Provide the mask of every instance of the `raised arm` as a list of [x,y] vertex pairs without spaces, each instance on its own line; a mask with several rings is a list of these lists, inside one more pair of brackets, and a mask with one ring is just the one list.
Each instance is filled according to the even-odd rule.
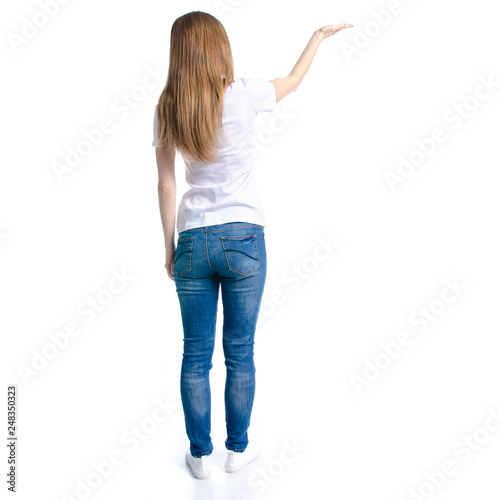
[[333,25],[325,26],[315,31],[312,36],[294,67],[287,77],[271,80],[275,88],[276,96],[276,103],[297,89],[310,67],[319,45],[325,38],[329,37],[342,30],[354,26],[351,24],[339,24]]

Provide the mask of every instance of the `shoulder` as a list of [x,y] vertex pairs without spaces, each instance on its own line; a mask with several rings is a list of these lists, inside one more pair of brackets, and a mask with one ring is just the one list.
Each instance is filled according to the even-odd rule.
[[261,78],[257,78],[242,76],[235,79],[227,89],[233,91],[252,91],[257,88],[268,85],[271,83]]
[[260,78],[243,76],[236,78],[233,82],[230,87],[235,88],[249,88],[268,83],[267,80]]
[[254,100],[260,100],[261,96],[269,94],[274,88],[273,84],[270,81],[260,78],[242,76],[233,81],[226,91],[227,92],[233,94],[246,94]]

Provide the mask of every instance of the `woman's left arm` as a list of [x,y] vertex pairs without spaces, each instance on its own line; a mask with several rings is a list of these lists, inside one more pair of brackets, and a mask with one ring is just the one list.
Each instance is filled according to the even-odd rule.
[[156,147],[156,156],[158,171],[158,191],[160,214],[163,228],[166,254],[166,261],[165,265],[169,277],[174,281],[173,270],[173,264],[175,256],[175,233],[176,211],[176,191],[175,168],[175,149],[165,149]]

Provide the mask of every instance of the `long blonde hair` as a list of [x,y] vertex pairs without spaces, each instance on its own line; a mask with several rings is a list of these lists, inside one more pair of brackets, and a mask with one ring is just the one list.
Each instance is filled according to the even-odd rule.
[[180,17],[172,25],[171,34],[169,68],[166,84],[158,101],[157,136],[161,148],[177,148],[185,160],[212,163],[217,161],[217,151],[220,145],[220,140],[225,140],[222,126],[223,102],[226,89],[234,80],[234,68],[231,47],[225,28],[213,15],[195,10]]

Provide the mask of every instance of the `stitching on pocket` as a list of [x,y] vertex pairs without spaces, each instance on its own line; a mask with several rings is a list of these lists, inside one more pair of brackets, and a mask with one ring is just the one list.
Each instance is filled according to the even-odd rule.
[[[177,246],[174,263],[174,270],[173,268],[174,273],[181,277],[188,273],[191,270],[192,266],[191,258],[194,244],[194,236],[190,237],[187,237],[179,239],[178,240]],[[185,269],[180,273],[176,270],[176,265],[180,257],[187,253]],[[179,248],[183,243],[187,243],[187,245],[183,245],[181,246],[187,246],[186,250],[181,248],[181,253],[179,253]]]
[[[228,266],[231,271],[236,272],[245,276],[256,270],[260,264],[257,245],[257,234],[252,235],[238,236],[229,236],[221,237],[224,252]],[[228,240],[236,241],[238,240],[247,239],[252,238],[254,245],[253,244],[254,252],[254,256],[249,257],[256,259],[256,265],[251,269],[245,272],[239,269],[236,269],[234,264],[232,263],[230,253],[232,251],[238,251],[232,249],[228,247]]]

